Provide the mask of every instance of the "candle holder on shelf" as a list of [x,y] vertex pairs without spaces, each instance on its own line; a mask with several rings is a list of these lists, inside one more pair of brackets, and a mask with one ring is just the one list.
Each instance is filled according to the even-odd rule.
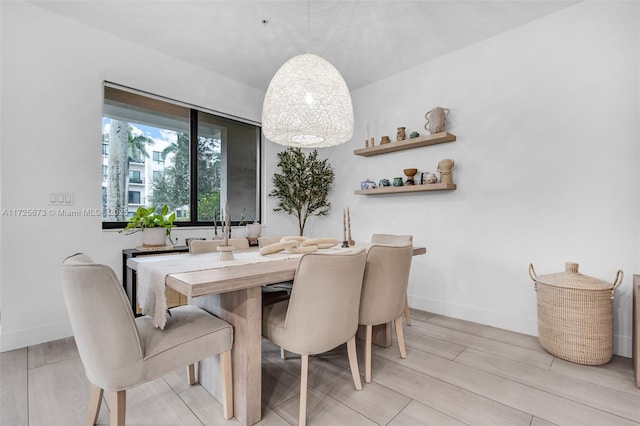
[[404,169],[404,173],[407,177],[405,184],[408,185],[413,185],[415,184],[414,177],[417,173],[417,169],[415,168],[407,168],[409,169]]
[[233,254],[234,246],[224,245],[218,245],[216,249],[220,252],[219,256],[219,260],[222,261],[226,261],[233,260],[235,259]]

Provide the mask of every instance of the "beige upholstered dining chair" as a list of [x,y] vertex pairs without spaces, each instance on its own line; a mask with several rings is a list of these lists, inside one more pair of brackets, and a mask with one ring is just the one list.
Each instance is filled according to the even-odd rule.
[[[371,243],[378,244],[399,245],[403,245],[407,242],[412,243],[412,235],[404,235],[382,234],[373,234],[371,239]],[[404,306],[404,313],[406,324],[411,327],[411,320],[410,309],[408,303],[408,294],[405,299]]]
[[371,382],[371,361],[372,329],[374,325],[385,324],[393,320],[395,326],[399,349],[402,358],[406,358],[406,354],[402,324],[402,314],[405,301],[413,250],[411,243],[405,241],[405,245],[373,245],[368,249],[360,306],[359,323],[366,326],[365,349],[365,383]]
[[233,417],[233,397],[231,375],[231,350],[233,339],[233,329],[228,323],[194,306],[182,306],[171,309],[171,316],[163,330],[154,327],[152,318],[146,316],[134,318],[122,286],[111,268],[105,265],[97,264],[84,254],[76,254],[65,259],[60,267],[62,288],[75,340],[90,385],[90,397],[87,424],[92,425],[97,421],[104,389],[110,392],[110,422],[112,426],[125,424],[126,390],[164,375],[180,367],[188,366],[189,385],[195,383],[193,364],[205,358],[219,354],[223,379],[222,391],[224,415],[227,420]]
[[306,425],[307,384],[309,355],[326,352],[346,342],[353,381],[357,390],[362,390],[357,360],[355,339],[358,326],[358,312],[366,255],[364,249],[347,254],[328,254],[310,253],[302,256],[295,275],[293,288],[290,299],[263,307],[262,330],[263,336],[290,352],[301,354],[301,371],[299,425]]
[[[224,240],[191,240],[189,243],[189,253],[194,254],[216,252],[218,246],[224,244]],[[250,248],[248,240],[245,238],[239,238],[235,239],[229,239],[227,244],[233,246],[235,250],[244,250]]]

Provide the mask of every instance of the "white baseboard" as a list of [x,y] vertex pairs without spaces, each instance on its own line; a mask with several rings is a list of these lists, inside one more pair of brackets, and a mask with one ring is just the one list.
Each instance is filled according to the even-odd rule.
[[630,358],[632,357],[632,337],[630,336],[614,335],[614,354]]
[[[527,318],[499,312],[487,310],[474,306],[461,305],[439,300],[432,299],[408,295],[408,299],[409,305],[413,308],[425,311],[494,327],[534,336],[538,336],[537,329],[537,318]],[[631,357],[632,349],[632,341],[631,336],[614,335],[614,353],[621,356],[627,357]]]
[[54,340],[65,338],[73,335],[69,320],[46,324],[41,326],[34,327],[8,332],[4,330],[0,331],[0,352],[3,352],[35,345]]

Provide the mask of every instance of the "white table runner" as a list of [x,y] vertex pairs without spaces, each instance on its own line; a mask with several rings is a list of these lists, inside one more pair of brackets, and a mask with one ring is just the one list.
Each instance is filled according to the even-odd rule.
[[[255,251],[240,251],[234,253],[235,260],[220,261],[218,252],[174,256],[170,258],[156,257],[146,262],[139,263],[137,267],[137,300],[143,314],[154,317],[154,326],[163,330],[167,320],[167,305],[165,291],[165,284],[167,275],[173,274],[260,263],[286,260],[301,257],[303,254],[296,254],[285,251],[264,256]],[[347,254],[356,252],[367,248],[362,246],[343,248],[337,246],[332,248],[319,250],[314,253],[321,254]]]

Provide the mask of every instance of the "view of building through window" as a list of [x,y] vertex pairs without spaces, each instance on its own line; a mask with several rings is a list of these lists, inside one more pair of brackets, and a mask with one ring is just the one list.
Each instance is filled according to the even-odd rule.
[[[107,195],[103,209],[103,219],[120,222],[132,216],[139,206],[160,206],[167,204],[171,211],[175,211],[179,219],[186,220],[189,216],[189,135],[166,129],[133,122],[129,122],[103,117],[103,139],[108,145],[107,155],[103,155],[103,186]],[[127,159],[118,163],[116,155],[111,155],[113,135],[120,137],[119,132],[125,135]],[[127,197],[125,204],[119,188],[126,188]],[[116,177],[111,171],[121,170]],[[122,176],[128,177],[125,181],[120,180]],[[119,130],[112,131],[112,126]],[[125,143],[121,140],[117,140],[121,144]]]
[[[105,99],[102,123],[102,174],[103,224],[125,222],[140,207],[160,207],[166,204],[171,212],[176,212],[177,222],[191,225],[206,224],[221,219],[221,206],[228,201],[231,207],[231,220],[237,222],[243,209],[246,218],[259,220],[259,127],[125,91],[105,85]],[[192,135],[190,131],[195,128],[198,134]]]

